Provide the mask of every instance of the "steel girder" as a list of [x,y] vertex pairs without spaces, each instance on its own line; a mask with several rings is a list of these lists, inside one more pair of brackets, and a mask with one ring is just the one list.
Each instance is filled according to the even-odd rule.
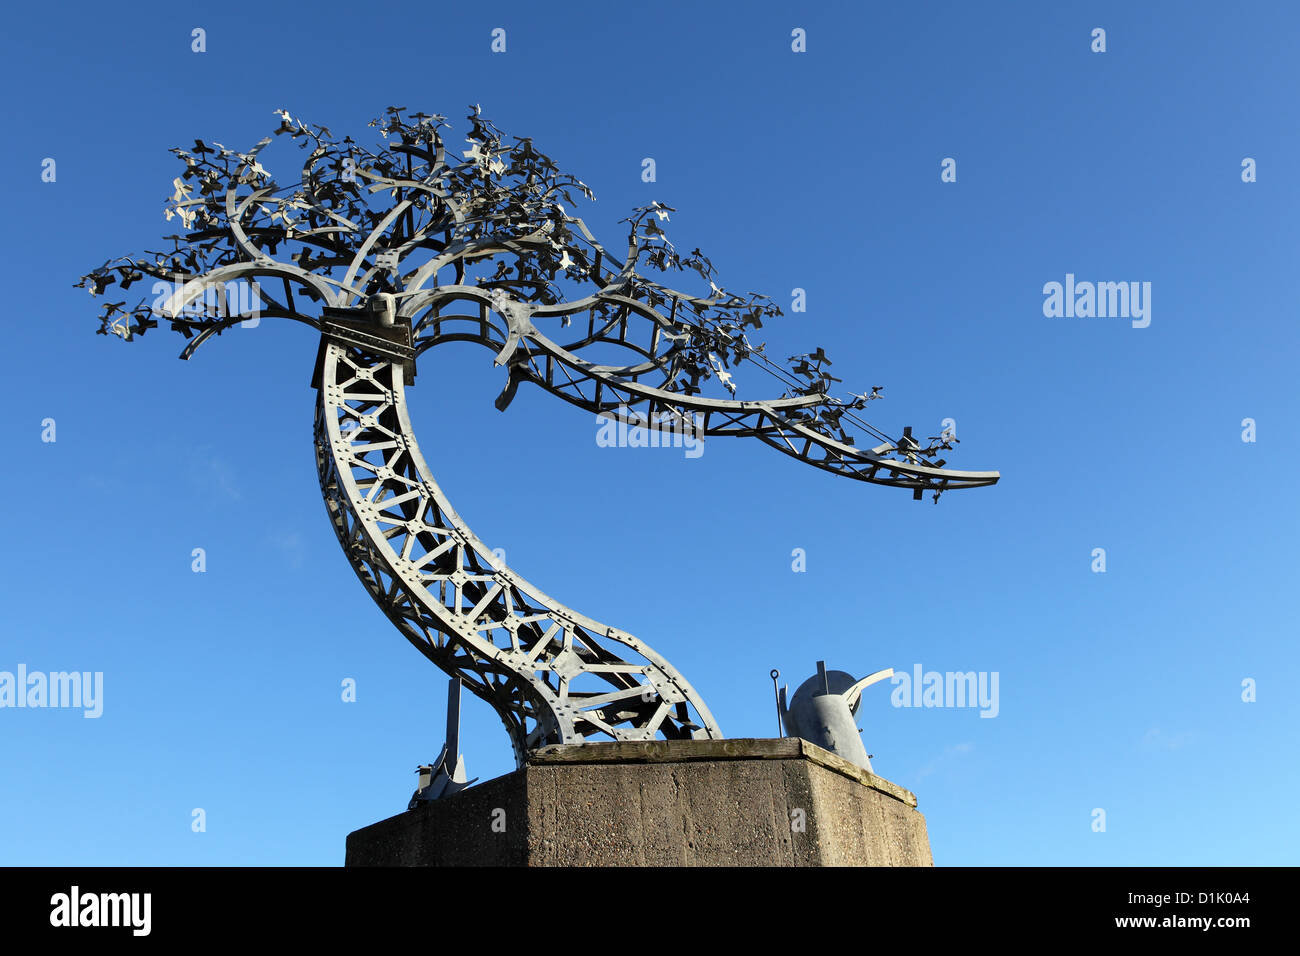
[[364,586],[393,624],[422,654],[491,705],[502,718],[520,764],[528,751],[547,744],[574,743],[601,736],[622,740],[666,738],[721,738],[722,732],[697,692],[667,661],[633,635],[599,623],[550,598],[507,567],[463,522],[431,476],[410,424],[402,362],[327,340],[321,350],[315,432],[316,454],[322,494],[342,548]]

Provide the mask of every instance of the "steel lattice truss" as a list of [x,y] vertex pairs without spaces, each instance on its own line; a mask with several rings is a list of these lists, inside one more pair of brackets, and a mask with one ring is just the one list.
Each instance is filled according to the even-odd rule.
[[[531,383],[580,408],[641,428],[686,430],[696,437],[750,436],[804,462],[852,479],[910,489],[915,496],[996,483],[998,472],[950,471],[936,455],[957,440],[946,433],[921,444],[909,431],[893,440],[854,414],[881,391],[835,398],[823,349],[776,364],[747,335],[781,311],[765,296],[731,294],[717,286],[711,262],[698,251],[680,254],[659,226],[673,210],[655,203],[632,214],[625,259],[611,256],[564,206],[591,192],[522,138],[511,143],[474,108],[462,156],[448,154],[445,118],[390,108],[377,126],[386,144],[372,151],[280,112],[280,129],[309,151],[298,182],[281,188],[258,160],[270,137],[245,154],[197,141],[193,150],[174,150],[185,165],[165,215],[180,220],[186,234],[169,236],[173,249],[109,261],[80,280],[95,295],[145,279],[166,283],[153,302],[106,304],[99,331],[132,340],[164,320],[190,340],[181,357],[247,317],[228,308],[232,283],[256,281],[259,316],[295,319],[319,329],[315,441],[321,488],[340,543],[362,582],[391,621],[427,657],[497,709],[520,760],[535,747],[605,737],[625,740],[722,736],[701,697],[668,662],[635,637],[571,610],[530,585],[493,554],[457,515],[428,470],[413,432],[405,398],[422,352],[442,343],[467,340],[489,348],[508,376],[496,406],[505,409],[521,383]],[[741,399],[732,367],[770,374],[785,386],[778,398]],[[651,277],[691,271],[710,286],[708,296],[691,296]]]

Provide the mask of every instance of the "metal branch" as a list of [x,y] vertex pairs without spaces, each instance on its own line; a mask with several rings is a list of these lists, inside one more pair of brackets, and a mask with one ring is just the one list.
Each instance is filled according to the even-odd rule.
[[[896,439],[855,415],[882,390],[836,399],[830,360],[820,348],[778,364],[747,337],[782,312],[768,297],[722,289],[711,260],[698,249],[681,253],[663,230],[673,210],[656,202],[632,212],[624,258],[611,255],[567,206],[593,194],[523,138],[511,142],[474,107],[463,151],[448,148],[445,118],[390,108],[372,124],[385,142],[373,151],[279,111],[279,134],[309,150],[295,183],[280,187],[261,162],[272,136],[242,154],[197,140],[192,150],[173,150],[185,165],[165,212],[186,230],[169,251],[108,261],[80,279],[93,296],[149,277],[171,283],[172,293],[152,304],[107,303],[98,331],[132,341],[164,319],[189,340],[182,357],[245,318],[193,310],[208,290],[234,282],[269,281],[283,294],[262,296],[265,316],[294,319],[319,330],[315,440],[321,490],[340,544],[366,589],[405,638],[499,713],[521,762],[533,747],[605,737],[622,740],[722,736],[700,695],[666,660],[632,635],[592,620],[547,596],[507,567],[462,521],[433,480],[412,429],[405,397],[421,353],[450,341],[469,341],[488,348],[507,376],[497,407],[506,408],[520,384],[530,383],[579,408],[642,428],[689,429],[695,437],[750,437],[811,466],[855,480],[933,493],[995,484],[998,472],[950,470],[934,456],[956,440],[940,435],[923,448],[907,429]],[[749,397],[750,380],[760,373],[783,386],[780,395]],[[665,281],[679,272],[708,286],[695,296]],[[616,348],[626,352],[624,365],[607,360]]]

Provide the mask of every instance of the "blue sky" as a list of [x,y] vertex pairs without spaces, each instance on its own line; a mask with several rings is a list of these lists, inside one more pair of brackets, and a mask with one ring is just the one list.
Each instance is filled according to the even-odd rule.
[[[1293,4],[821,4],[500,4],[379,14],[353,4],[269,5],[246,17],[163,6],[21,5],[10,12],[0,69],[7,84],[3,258],[25,296],[6,311],[11,417],[0,670],[103,672],[103,712],[0,708],[0,864],[341,864],[346,832],[399,811],[442,740],[446,680],[388,624],[349,571],[320,503],[311,448],[313,332],[275,321],[225,335],[182,364],[180,338],[162,328],[131,345],[93,335],[99,303],[71,284],[107,258],[157,246],[176,162],[167,149],[200,138],[243,149],[276,127],[275,108],[368,141],[366,121],[391,104],[447,115],[459,132],[467,104],[538,146],[596,190],[585,220],[614,249],[623,241],[622,217],[655,199],[676,207],[668,236],[709,254],[728,288],[764,291],[785,307],[801,287],[809,305],[765,327],[774,354],[825,348],[846,387],[885,387],[868,418],[891,433],[958,423],[953,467],[1001,470],[1000,485],[916,503],[908,493],[834,478],[754,444],[713,440],[694,461],[673,449],[600,449],[591,417],[526,387],[505,414],[491,405],[504,380],[488,352],[454,345],[426,356],[410,398],[426,458],[462,517],[535,585],[588,615],[640,635],[689,677],[730,737],[775,733],[769,668],[796,686],[821,660],[858,676],[883,667],[999,674],[999,710],[891,707],[889,687],[869,689],[859,716],[877,773],[917,792],[938,864],[1296,864],[1297,698],[1295,422],[1298,107],[1293,48],[1300,12]],[[1151,322],[1044,316],[1044,285],[1077,280],[1151,282]],[[513,769],[507,737],[489,708],[467,701],[462,744],[471,775],[489,778]],[[207,29],[207,52],[190,52],[192,28]],[[507,30],[506,53],[489,51],[494,27]],[[957,182],[940,182],[941,160],[956,159]],[[207,572],[190,571],[194,547],[206,549]],[[807,52],[791,51],[792,29],[806,30]],[[643,158],[655,158],[657,181],[641,181]],[[1095,27],[1106,29],[1106,52],[1090,51]],[[341,701],[343,679],[356,680],[357,702]],[[1256,160],[1257,182],[1241,181],[1245,157]]]

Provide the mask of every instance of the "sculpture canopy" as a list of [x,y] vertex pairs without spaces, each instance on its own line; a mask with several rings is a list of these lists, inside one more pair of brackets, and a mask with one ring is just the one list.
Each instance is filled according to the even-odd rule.
[[[496,709],[509,731],[519,762],[535,747],[605,736],[616,739],[719,737],[722,733],[696,691],[659,655],[628,633],[600,624],[551,599],[503,564],[460,519],[432,477],[415,438],[404,396],[424,351],[445,342],[470,341],[488,348],[508,376],[496,406],[504,410],[524,382],[589,411],[645,427],[689,427],[702,436],[754,437],[789,456],[848,478],[912,490],[914,496],[997,483],[999,473],[949,470],[937,454],[957,442],[953,435],[892,438],[856,415],[882,390],[834,397],[830,360],[820,348],[778,364],[748,338],[781,310],[765,295],[730,293],[719,286],[711,261],[698,250],[680,253],[662,229],[673,210],[657,202],[633,211],[623,259],[610,255],[569,209],[592,192],[522,138],[511,141],[473,108],[463,151],[448,149],[445,118],[393,108],[372,123],[384,141],[374,151],[279,111],[279,129],[308,153],[296,183],[279,186],[261,161],[269,136],[244,154],[196,140],[193,149],[173,149],[184,165],[165,213],[186,231],[169,237],[171,250],[110,261],[81,278],[92,295],[147,279],[165,283],[163,295],[126,311],[124,302],[106,304],[98,331],[132,341],[164,320],[189,340],[181,358],[245,318],[225,307],[234,283],[256,283],[258,316],[289,318],[319,330],[315,440],[322,492],[342,547],[363,583],[393,623],[420,651]],[[780,383],[775,397],[741,396],[740,368]],[[676,290],[665,278],[692,272],[710,291],[698,296]]]

